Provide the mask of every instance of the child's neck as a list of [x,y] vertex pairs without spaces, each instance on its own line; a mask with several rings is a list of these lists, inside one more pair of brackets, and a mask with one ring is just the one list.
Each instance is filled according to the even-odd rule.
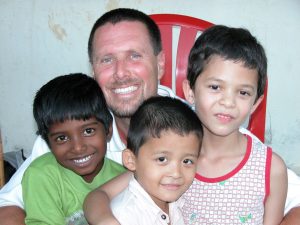
[[245,136],[238,131],[234,132],[227,136],[218,136],[208,131],[204,131],[204,137],[203,137],[201,153],[212,156],[216,154],[218,156],[230,154],[237,152],[243,151],[245,150],[241,148],[244,143],[245,145],[245,140],[246,140]]
[[197,168],[197,173],[203,176],[213,178],[222,176],[232,171],[242,160],[244,158],[247,147],[247,139],[244,135],[237,131],[225,137],[217,136],[209,132],[204,132],[203,142]]
[[101,170],[103,166],[104,162],[104,159],[102,159],[101,162],[100,161],[96,168],[93,172],[87,175],[82,176],[82,178],[86,181],[84,182],[91,183],[92,183],[94,179],[98,174]]
[[163,205],[159,206],[162,210],[164,212],[168,215],[169,215],[169,203],[164,203]]

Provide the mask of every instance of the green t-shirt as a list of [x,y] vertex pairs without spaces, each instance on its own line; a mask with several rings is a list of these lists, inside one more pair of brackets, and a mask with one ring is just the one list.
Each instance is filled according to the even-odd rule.
[[71,225],[79,225],[88,224],[84,218],[82,208],[83,202],[88,193],[102,184],[125,171],[125,168],[121,165],[109,159],[105,158],[103,166],[101,170],[91,183],[85,182],[83,178],[72,171],[61,166],[56,160],[52,153],[47,153],[33,161],[25,172],[22,181],[23,198],[24,202],[24,208],[26,212],[25,224],[38,224],[61,225],[66,224]]

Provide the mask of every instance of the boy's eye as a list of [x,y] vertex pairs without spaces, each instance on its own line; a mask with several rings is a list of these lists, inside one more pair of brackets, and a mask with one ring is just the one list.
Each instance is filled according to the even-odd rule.
[[249,92],[245,91],[240,91],[240,94],[244,96],[250,96],[251,94]]
[[95,129],[93,128],[88,128],[84,130],[84,135],[86,136],[90,136],[95,133]]
[[183,162],[185,164],[194,164],[194,161],[190,159],[184,159]]
[[209,88],[213,90],[217,90],[221,88],[220,87],[219,85],[209,85]]
[[158,156],[157,161],[161,163],[163,162],[166,162],[167,160],[167,158],[165,157],[159,157]]
[[68,140],[68,137],[64,135],[61,135],[55,138],[56,143],[57,142],[60,143],[64,142]]

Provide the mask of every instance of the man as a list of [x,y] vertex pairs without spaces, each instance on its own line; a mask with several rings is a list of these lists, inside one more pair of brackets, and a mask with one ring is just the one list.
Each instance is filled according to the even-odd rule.
[[[121,163],[121,151],[125,148],[124,144],[127,134],[130,118],[137,108],[143,101],[151,96],[157,95],[158,89],[158,82],[164,72],[165,59],[162,51],[160,33],[158,27],[148,16],[141,12],[129,9],[117,9],[105,14],[97,20],[91,32],[88,47],[90,60],[93,70],[95,78],[101,87],[110,109],[114,116],[113,129],[113,136],[111,140],[108,144],[107,153],[108,157],[120,163]],[[31,155],[22,166],[7,185],[1,190],[0,199],[0,205],[5,207],[0,207],[0,212],[1,224],[24,224],[24,218],[25,214],[23,210],[22,191],[20,184],[24,172],[33,159],[49,151],[47,146],[39,136],[36,141]],[[160,87],[159,91],[163,95],[169,95],[175,97],[166,87]]]
[[[162,52],[160,34],[159,29],[151,19],[143,13],[132,9],[116,9],[105,14],[98,19],[92,29],[89,40],[89,56],[95,78],[102,89],[108,105],[114,117],[113,128],[113,136],[111,140],[108,144],[107,153],[108,157],[118,162],[121,162],[121,152],[125,147],[126,138],[130,121],[130,117],[144,100],[156,94],[175,96],[167,88],[158,85],[159,79],[163,76],[165,63],[164,53]],[[48,151],[47,145],[38,138],[35,144],[31,155],[22,166],[8,184],[0,191],[0,206],[6,206],[0,208],[0,218],[1,224],[17,225],[24,224],[24,215],[20,183],[25,170],[32,160]],[[293,209],[286,217],[286,224],[300,224],[300,204],[299,207]],[[300,181],[297,181],[295,189],[300,188]]]

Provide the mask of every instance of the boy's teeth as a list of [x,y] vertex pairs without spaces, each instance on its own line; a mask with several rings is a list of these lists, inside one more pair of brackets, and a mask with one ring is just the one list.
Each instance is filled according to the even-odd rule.
[[90,161],[91,155],[88,156],[80,159],[74,159],[74,162],[77,164],[81,164],[87,162],[89,159]]
[[115,93],[118,94],[126,94],[131,92],[137,90],[137,87],[133,86],[128,86],[130,87],[123,88],[119,88],[114,90]]

